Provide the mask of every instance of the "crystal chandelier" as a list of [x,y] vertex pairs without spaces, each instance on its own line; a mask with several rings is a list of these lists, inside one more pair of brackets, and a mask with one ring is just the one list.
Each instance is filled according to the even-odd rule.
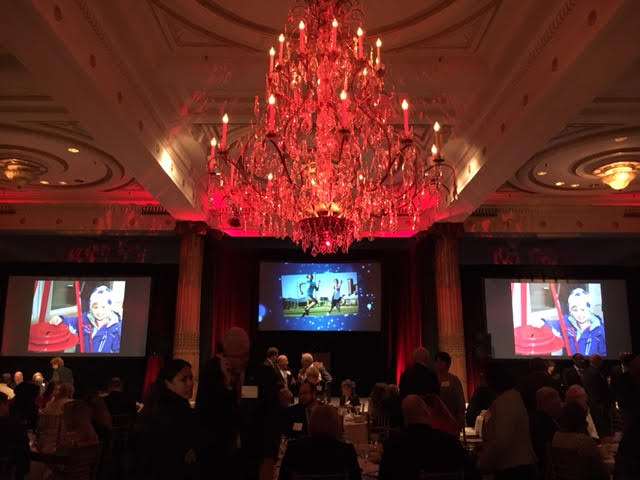
[[[409,104],[384,83],[385,67],[381,55],[381,40],[367,50],[364,43],[363,14],[357,1],[331,0],[298,1],[288,14],[288,26],[278,39],[278,49],[270,48],[266,81],[266,109],[261,112],[257,96],[254,107],[255,120],[248,135],[229,144],[227,140],[228,115],[224,114],[220,142],[212,138],[208,162],[210,206],[213,210],[227,209],[234,220],[245,228],[257,228],[260,236],[289,237],[313,255],[347,251],[352,242],[382,232],[393,235],[398,228],[399,217],[406,217],[412,230],[428,227],[434,220],[434,214],[457,196],[455,171],[440,155],[442,136],[439,124],[435,121],[432,152],[425,152],[414,139],[409,124]],[[396,129],[391,122],[403,118],[403,129]]]

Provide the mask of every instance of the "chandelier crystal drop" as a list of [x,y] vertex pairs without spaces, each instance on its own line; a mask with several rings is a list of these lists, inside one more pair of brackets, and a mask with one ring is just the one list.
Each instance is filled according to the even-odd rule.
[[[406,98],[398,98],[393,89],[384,83],[385,67],[381,57],[382,40],[366,46],[362,11],[356,1],[328,0],[308,0],[297,4],[289,11],[287,27],[267,53],[268,68],[265,96],[256,100],[254,110],[256,117],[249,135],[227,143],[227,113],[220,143],[212,140],[208,162],[210,206],[215,210],[226,210],[235,224],[247,229],[257,228],[260,236],[289,237],[313,255],[347,251],[352,242],[379,234],[394,235],[402,217],[413,231],[429,227],[438,209],[446,206],[457,195],[455,171],[441,157],[442,131],[436,121],[433,134],[433,150],[427,153],[413,140],[409,122],[409,105]],[[395,128],[393,123],[401,119],[405,128]]]

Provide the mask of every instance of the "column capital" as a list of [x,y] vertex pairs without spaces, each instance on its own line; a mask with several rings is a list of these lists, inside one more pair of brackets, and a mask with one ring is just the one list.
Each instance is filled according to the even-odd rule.
[[434,223],[427,232],[439,237],[461,237],[464,233],[464,224],[460,222],[453,223],[449,222],[442,222],[438,223]]
[[177,221],[175,227],[176,235],[181,236],[188,234],[193,234],[203,236],[207,234],[208,230],[208,226],[206,222],[200,221]]

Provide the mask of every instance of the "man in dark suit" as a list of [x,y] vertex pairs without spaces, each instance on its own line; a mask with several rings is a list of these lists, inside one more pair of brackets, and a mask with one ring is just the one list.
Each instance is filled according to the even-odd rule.
[[419,347],[413,353],[413,364],[407,368],[401,375],[399,385],[400,397],[404,398],[408,395],[413,394],[421,396],[428,394],[433,394],[438,395],[440,390],[439,380],[434,370],[428,366],[430,355],[429,351],[423,347]]
[[295,475],[322,475],[343,474],[350,480],[361,480],[361,472],[354,446],[338,440],[337,438],[340,431],[340,419],[335,408],[327,405],[320,405],[315,408],[311,414],[309,425],[310,436],[289,442],[280,468],[279,480],[290,480],[298,477]]
[[596,428],[600,437],[611,435],[610,411],[612,404],[612,395],[604,373],[602,370],[603,364],[603,359],[599,354],[594,354],[589,357],[589,365],[585,370],[583,377],[584,387],[589,397],[589,409]]
[[264,362],[264,365],[272,368],[277,374],[278,372],[277,363],[276,363],[279,353],[279,352],[278,348],[274,347],[269,347],[267,350],[266,358]]
[[299,397],[299,402],[293,405],[288,408],[288,419],[286,432],[289,437],[299,437],[308,435],[308,425],[310,416],[313,409],[319,405],[317,398],[317,392],[315,386],[308,381],[304,381],[300,386]]
[[577,353],[572,356],[573,365],[567,368],[564,372],[564,383],[567,390],[570,386],[575,385],[584,386],[583,383],[582,377],[584,370],[585,364],[585,360],[582,354]]
[[476,472],[464,449],[456,438],[439,430],[433,429],[429,424],[429,414],[425,402],[416,395],[410,394],[402,401],[402,409],[406,427],[402,430],[394,434],[384,442],[383,454],[378,477],[380,480],[397,479],[409,480],[418,479],[420,472],[435,473],[440,473],[464,471],[464,478],[476,479]]
[[282,385],[283,387],[293,391],[293,387],[296,383],[289,368],[288,360],[287,356],[283,355],[279,355],[276,360],[276,364],[278,376],[278,380]]
[[227,331],[223,340],[223,355],[211,358],[201,373],[195,408],[200,418],[203,434],[203,450],[199,455],[205,471],[214,472],[216,477],[232,480],[252,480],[272,477],[279,441],[279,422],[276,372],[266,365],[249,366],[250,345],[248,336],[244,330],[235,327]]
[[530,418],[536,410],[536,395],[538,390],[543,387],[551,387],[560,393],[561,389],[561,384],[552,377],[547,371],[547,366],[545,361],[541,358],[533,358],[530,362],[530,372],[524,378],[518,386],[522,399],[529,414]]

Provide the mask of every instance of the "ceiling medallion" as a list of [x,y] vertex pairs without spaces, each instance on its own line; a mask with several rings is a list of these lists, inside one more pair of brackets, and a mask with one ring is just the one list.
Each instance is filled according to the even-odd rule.
[[[408,99],[396,95],[392,86],[386,85],[380,38],[372,45],[365,45],[363,15],[359,1],[309,0],[297,2],[288,14],[288,24],[269,52],[264,103],[256,99],[251,133],[235,142],[227,142],[228,113],[224,114],[220,141],[213,138],[207,163],[210,207],[215,210],[229,210],[245,229],[257,229],[260,236],[289,237],[313,255],[347,251],[352,242],[379,234],[393,235],[398,229],[399,216],[406,217],[411,230],[426,229],[434,221],[435,213],[457,197],[456,172],[441,156],[443,133],[438,123],[434,122],[432,152],[425,152],[414,140],[409,120],[410,114]],[[392,126],[397,121],[403,128]]]

